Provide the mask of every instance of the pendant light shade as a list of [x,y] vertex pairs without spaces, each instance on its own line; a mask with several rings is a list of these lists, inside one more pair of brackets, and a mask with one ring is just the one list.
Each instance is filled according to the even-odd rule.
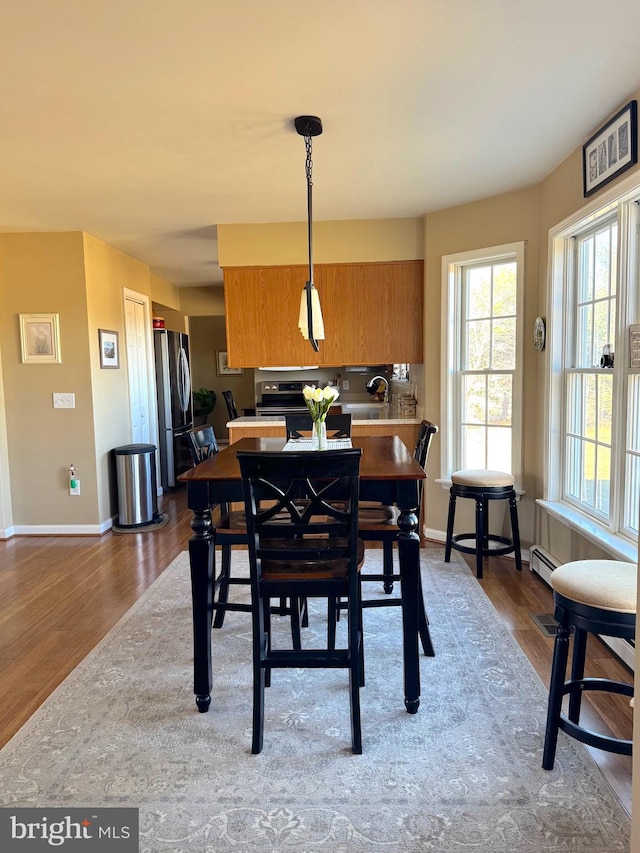
[[298,324],[304,339],[309,340],[314,350],[319,351],[318,341],[325,338],[323,321],[318,292],[315,287],[313,277],[312,240],[312,137],[322,134],[322,122],[317,116],[299,116],[294,121],[295,127],[298,134],[305,138],[306,156],[307,202],[309,276],[301,296]]

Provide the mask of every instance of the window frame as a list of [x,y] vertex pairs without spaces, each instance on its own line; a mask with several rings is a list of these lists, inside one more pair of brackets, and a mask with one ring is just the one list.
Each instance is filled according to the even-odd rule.
[[441,420],[445,427],[441,432],[441,477],[438,482],[449,486],[451,474],[461,468],[461,437],[457,415],[460,406],[462,339],[462,279],[464,269],[472,265],[493,264],[511,260],[516,262],[516,365],[513,374],[512,407],[512,471],[517,491],[522,491],[523,419],[523,317],[525,261],[525,241],[510,243],[442,256],[442,315],[441,338],[442,343],[441,362]]
[[[640,309],[639,298],[632,289],[640,280],[639,250],[640,210],[640,183],[636,174],[600,196],[549,231],[548,255],[549,261],[549,281],[547,315],[554,321],[547,324],[547,368],[545,372],[544,447],[543,498],[537,502],[549,512],[616,557],[624,559],[636,559],[638,543],[631,531],[624,529],[623,493],[622,489],[625,473],[629,402],[627,392],[630,374],[637,373],[629,367],[629,324],[637,322]],[[618,221],[618,269],[615,361],[613,379],[613,398],[617,416],[613,418],[612,431],[611,493],[609,515],[607,521],[585,511],[564,497],[564,469],[566,410],[564,371],[572,369],[569,361],[572,351],[570,313],[573,308],[572,296],[576,274],[575,239],[612,217]],[[615,401],[622,401],[622,407],[618,407]]]

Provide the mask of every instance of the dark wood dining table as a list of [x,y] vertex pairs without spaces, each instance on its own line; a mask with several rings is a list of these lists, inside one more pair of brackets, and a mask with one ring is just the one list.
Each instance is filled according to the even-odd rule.
[[[399,508],[397,545],[401,578],[405,708],[410,713],[417,713],[420,701],[418,610],[418,597],[421,593],[418,523],[418,482],[427,475],[398,436],[364,436],[352,438],[352,446],[362,448],[360,472],[360,499],[380,501]],[[212,519],[212,509],[221,503],[243,501],[242,484],[237,456],[237,450],[279,451],[284,449],[285,438],[242,438],[178,477],[187,485],[188,506],[193,512],[191,525],[193,532],[189,547],[192,594],[194,660],[194,691],[198,709],[202,712],[208,711],[211,701],[212,673],[212,620],[214,593],[215,545],[215,529]]]

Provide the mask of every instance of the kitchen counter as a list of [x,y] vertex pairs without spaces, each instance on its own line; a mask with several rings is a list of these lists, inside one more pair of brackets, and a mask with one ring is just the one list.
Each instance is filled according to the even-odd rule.
[[[371,436],[396,435],[409,448],[415,448],[422,412],[418,409],[418,416],[409,417],[400,415],[396,407],[388,407],[382,404],[355,403],[351,404],[342,402],[341,405],[343,413],[352,415],[352,435],[355,437],[367,435]],[[232,444],[244,437],[282,437],[285,433],[285,415],[274,416],[243,416],[228,422],[229,440]]]
[[[356,404],[341,404],[342,412],[346,414],[352,414],[352,427],[370,425],[374,422],[386,425],[416,425],[420,423],[420,418],[413,416],[399,415],[397,408],[392,406]],[[284,427],[285,416],[243,416],[228,422],[225,426],[235,428],[239,427],[246,428],[258,427],[263,428]]]

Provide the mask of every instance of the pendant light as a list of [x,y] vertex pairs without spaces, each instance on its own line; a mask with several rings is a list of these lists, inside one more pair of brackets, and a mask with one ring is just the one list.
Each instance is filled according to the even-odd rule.
[[322,124],[321,119],[315,116],[298,116],[294,121],[295,128],[298,134],[304,137],[306,150],[307,209],[309,275],[301,296],[300,308],[298,325],[304,338],[309,340],[315,352],[319,350],[318,341],[325,338],[322,314],[319,300],[319,296],[314,284],[313,273],[312,246],[312,137],[320,135],[322,131]]

